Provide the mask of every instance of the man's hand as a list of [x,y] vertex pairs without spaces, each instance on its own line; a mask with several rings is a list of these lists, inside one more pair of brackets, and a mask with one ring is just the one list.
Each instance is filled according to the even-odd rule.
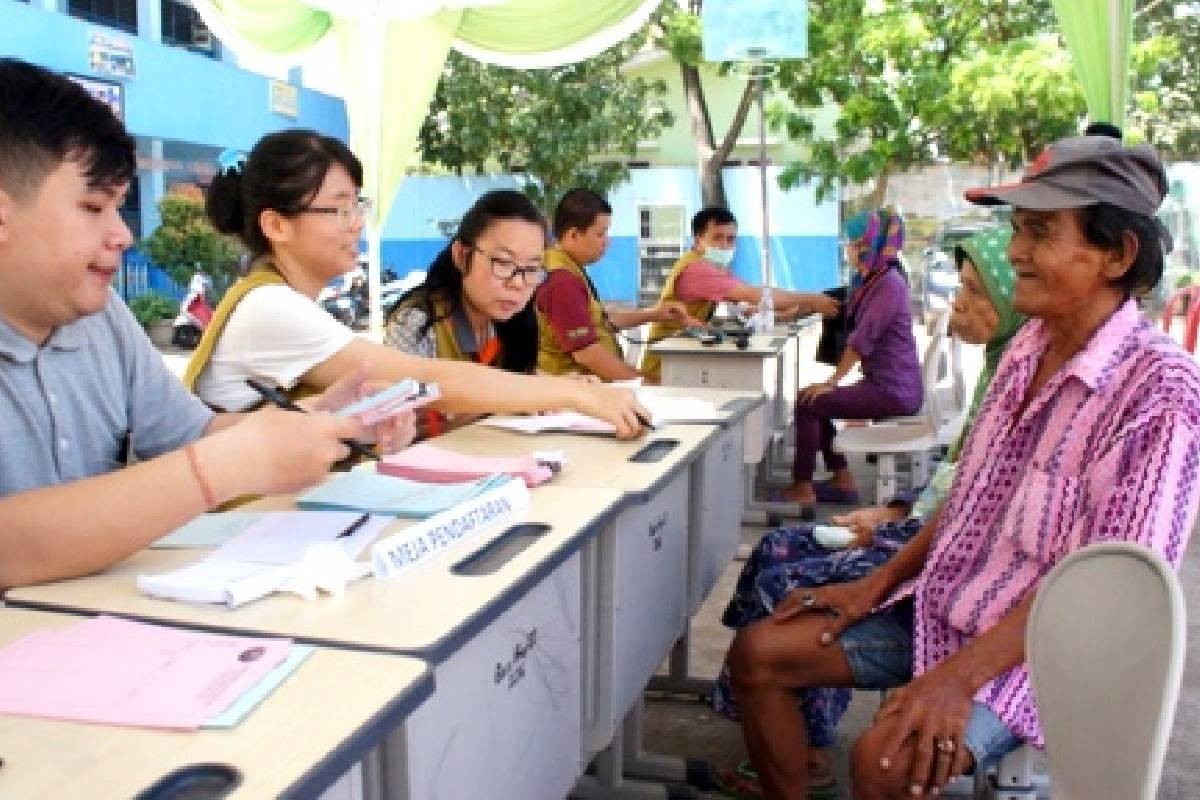
[[821,294],[813,294],[810,298],[807,304],[809,308],[809,313],[816,313],[826,317],[833,317],[837,315],[839,310],[839,303],[833,298],[827,295]]
[[664,301],[652,309],[655,321],[667,323],[675,322],[685,327],[706,327],[706,323],[691,315],[683,303],[675,301]]
[[911,683],[890,693],[876,714],[875,723],[887,727],[882,747],[884,761],[893,761],[904,743],[912,738],[913,751],[909,780],[911,794],[923,796],[935,788],[939,793],[955,776],[963,773],[970,765],[972,757],[964,744],[964,737],[972,709],[974,692],[968,682],[952,668],[943,665],[915,678]]
[[283,494],[307,488],[324,479],[333,464],[345,458],[351,451],[341,440],[365,438],[366,430],[356,419],[331,415],[320,411],[305,414],[269,406],[244,416],[238,424],[202,440],[203,462],[212,465],[208,475],[215,484],[225,483],[224,498],[244,494]]

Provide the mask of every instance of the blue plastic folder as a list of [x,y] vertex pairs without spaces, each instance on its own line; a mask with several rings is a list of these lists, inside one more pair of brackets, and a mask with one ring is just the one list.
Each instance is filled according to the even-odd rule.
[[362,470],[354,470],[340,475],[334,480],[317,487],[300,497],[296,503],[299,508],[307,510],[331,510],[364,512],[420,519],[426,518],[471,499],[512,479],[506,475],[495,475],[465,483],[437,484],[422,483]]

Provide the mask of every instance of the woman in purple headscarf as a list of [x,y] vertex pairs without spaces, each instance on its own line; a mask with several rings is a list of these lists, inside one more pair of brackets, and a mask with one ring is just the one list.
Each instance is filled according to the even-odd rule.
[[[832,449],[835,430],[832,419],[872,419],[913,414],[919,410],[923,395],[920,365],[913,335],[908,285],[900,270],[898,256],[904,240],[903,218],[887,209],[855,215],[845,225],[848,261],[857,271],[847,307],[852,331],[833,375],[825,382],[801,389],[796,408],[796,454],[793,469],[793,485],[781,493],[780,499],[801,503],[803,517],[811,519],[813,503],[818,502],[858,503],[858,493],[844,457]],[[816,452],[821,451],[826,466],[834,475],[828,483],[813,484]],[[856,364],[861,364],[862,380],[850,386],[837,385]]]

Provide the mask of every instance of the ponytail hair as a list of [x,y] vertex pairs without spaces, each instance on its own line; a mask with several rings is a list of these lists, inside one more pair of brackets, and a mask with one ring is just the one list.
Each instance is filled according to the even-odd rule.
[[260,139],[243,164],[221,168],[214,177],[206,194],[206,212],[215,229],[222,233],[238,236],[254,257],[266,255],[272,249],[259,224],[260,214],[270,208],[285,216],[293,216],[302,212],[319,192],[329,170],[335,164],[342,166],[359,188],[363,184],[362,164],[342,141],[305,129],[290,129],[269,134]]

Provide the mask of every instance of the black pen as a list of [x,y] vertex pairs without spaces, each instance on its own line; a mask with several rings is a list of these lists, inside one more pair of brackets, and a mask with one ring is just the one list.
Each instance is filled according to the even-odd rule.
[[371,515],[369,512],[364,512],[344,529],[334,538],[348,538],[358,531],[369,519]]
[[[252,378],[247,378],[245,381],[248,386],[260,394],[265,400],[282,409],[303,413],[307,413],[305,409],[295,404],[281,391],[275,387],[268,386]],[[353,439],[341,439],[342,443],[352,451],[364,457],[379,461],[379,455],[368,445]]]

